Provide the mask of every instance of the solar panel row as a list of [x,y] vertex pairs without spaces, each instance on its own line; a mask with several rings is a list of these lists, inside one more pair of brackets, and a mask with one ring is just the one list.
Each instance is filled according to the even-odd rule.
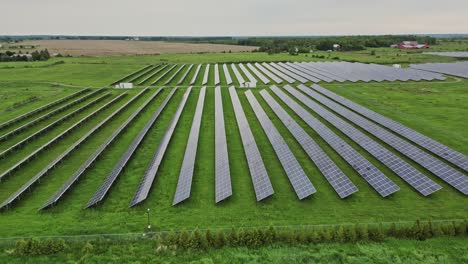
[[428,170],[467,196],[468,192],[468,177],[457,170],[446,164],[399,137],[357,114],[308,89],[308,94],[313,97],[318,101],[349,120],[353,123],[362,128],[374,136],[378,138],[390,146]]
[[222,99],[221,89],[219,86],[215,88],[215,194],[215,202],[217,203],[231,196],[232,192],[230,169],[228,155],[228,151],[225,127],[223,104]]
[[137,85],[141,85],[145,83],[149,80],[151,79],[162,71],[168,67],[168,65],[162,65],[161,67],[157,68],[157,70],[152,73],[138,83]]
[[214,67],[214,84],[217,85],[220,83],[220,79],[219,70],[218,64],[215,64]]
[[307,74],[302,71],[297,70],[296,68],[292,67],[289,64],[281,63],[282,62],[278,63],[279,66],[292,73],[303,78],[307,81],[308,80],[316,83],[320,81],[321,80],[309,74]]
[[179,73],[186,65],[184,64],[180,66],[173,74],[174,75],[170,75],[172,76],[168,78],[164,84],[165,85],[169,84]]
[[177,85],[183,84],[182,83],[185,79],[193,67],[194,65],[192,64],[190,65],[189,66],[185,72],[181,77],[177,83]]
[[237,79],[240,86],[244,86],[242,85],[246,82],[245,81],[243,77],[240,73],[236,67],[234,63],[230,65],[232,66],[231,67],[233,71],[235,76],[236,76],[236,80]]
[[200,63],[197,67],[195,72],[190,82],[190,85],[193,85],[196,81],[197,78],[202,66]]
[[150,120],[146,123],[144,127],[134,139],[126,151],[121,157],[113,169],[108,175],[101,185],[87,204],[86,207],[87,208],[94,206],[103,200],[109,191],[113,184],[132,156],[146,135],[168,103],[177,89],[177,88],[172,89],[163,102],[153,114]]
[[[395,154],[381,145],[347,122],[311,100],[292,87],[289,86],[284,88],[300,101],[342,132],[348,137],[372,155],[378,160],[384,164],[409,184],[418,191],[425,196],[429,195],[438,190],[442,188],[441,187]],[[300,84],[297,88],[313,98],[322,102],[318,96],[313,91]]]
[[137,71],[131,73],[116,81],[111,84],[111,85],[115,85],[123,81],[124,81],[129,78],[147,69],[150,67],[154,66],[152,65],[147,65],[142,68],[137,70]]
[[255,66],[262,72],[266,75],[272,80],[276,83],[279,84],[283,82],[283,80],[279,78],[275,75],[269,71],[264,67],[260,64],[259,63],[255,63]]
[[132,207],[146,200],[155,178],[157,174],[158,170],[163,158],[171,139],[181,114],[192,89],[190,86],[185,93],[179,106],[163,136],[162,140],[161,140],[149,165],[131,202],[130,207]]
[[60,107],[34,119],[29,122],[22,125],[10,131],[5,134],[0,136],[0,142],[5,140],[9,137],[18,133],[36,124],[57,114],[80,103],[85,101],[91,97],[105,90],[105,88],[101,88],[91,93],[85,95],[79,98]]
[[274,68],[270,65],[266,63],[262,63],[261,65],[265,67],[266,69],[270,71],[284,80],[289,83],[295,83],[293,82],[297,81],[281,72]]
[[247,62],[247,66],[261,81],[265,84],[271,83],[270,82],[270,80],[266,77],[253,66],[252,64],[248,63]]
[[306,110],[288,96],[276,86],[270,86],[271,90],[290,108],[316,132],[344,159],[383,197],[385,197],[399,190],[399,187],[389,179],[377,168],[331,130],[314,117]]
[[149,84],[151,86],[155,85],[155,84],[161,80],[170,72],[178,65],[176,64],[175,64],[163,73]]
[[264,164],[258,148],[244,112],[238,96],[234,87],[230,87],[229,91],[237,122],[245,153],[249,169],[252,179],[257,201],[262,200],[274,194],[274,192]]
[[233,80],[232,82],[232,78],[226,64],[223,64],[223,69],[226,80],[226,84],[228,85],[232,84]]
[[152,66],[142,72],[138,74],[127,82],[132,83],[133,83],[137,80],[141,78],[157,68],[158,67],[160,66],[158,65],[154,66]]
[[444,145],[402,124],[397,122],[349,100],[318,85],[313,85],[312,88],[316,91],[360,114],[381,125],[410,140],[427,150],[452,163],[462,169],[468,172],[468,157],[463,154]]
[[468,78],[468,62],[462,61],[463,62],[445,63],[436,63],[416,64],[412,64],[411,63],[410,68],[414,69],[421,70],[432,73],[441,73],[445,74],[464,78]]
[[86,88],[65,97],[52,102],[37,108],[31,111],[24,114],[18,116],[5,122],[0,124],[0,128],[4,128],[9,126],[33,115],[48,109],[56,105],[66,101],[90,90],[90,88]]
[[305,199],[317,191],[305,173],[285,141],[271,121],[251,91],[249,89],[245,94],[256,116],[268,138],[287,176],[297,195],[300,200]]
[[173,206],[189,198],[190,194],[193,176],[194,172],[195,162],[197,151],[200,128],[201,124],[204,103],[206,91],[206,87],[202,87],[199,96],[189,136],[181,169],[175,195],[173,202]]
[[300,67],[299,64],[287,62],[286,65],[297,70],[299,72],[301,72],[305,74],[305,76],[309,76],[314,78],[317,79],[322,80],[326,82],[332,82],[333,80],[333,79],[326,76],[326,75],[315,72],[306,68]]
[[275,63],[269,63],[269,65],[270,65],[277,70],[299,82],[304,83],[308,81],[308,80],[286,69]]
[[241,70],[249,80],[250,83],[255,83],[257,82],[255,78],[246,68],[242,63],[239,63],[238,65]]
[[82,144],[105,124],[114,117],[113,113],[112,115],[102,121],[69,147],[54,160],[50,163],[37,174],[33,177],[25,184],[12,195],[8,198],[0,205],[0,209],[8,208],[22,195],[28,190],[30,190],[34,184],[35,184],[51,170],[55,168],[59,163],[78,147]]
[[109,92],[106,94],[102,95],[95,99],[82,106],[74,111],[69,113],[49,124],[37,131],[18,142],[6,149],[0,153],[0,159],[4,157],[9,153],[19,148],[31,140],[47,131],[52,128],[72,117],[93,105],[110,96]]
[[358,191],[358,189],[341,170],[321,148],[307,133],[275,100],[266,90],[262,90],[260,94],[278,117],[291,133],[318,168],[340,197],[340,198],[344,198]]
[[[57,203],[63,196],[73,185],[85,172],[95,161],[123,130],[140,114],[142,110],[146,108],[151,101],[161,92],[162,87],[154,92],[137,110],[133,112],[131,116],[112,133],[110,137],[105,140],[105,141],[79,168],[59,189],[56,193],[51,196],[48,200],[40,209],[44,209],[53,205]],[[106,122],[121,112],[142,95],[146,91],[142,90],[142,91],[116,110],[110,116],[106,118]]]
[[37,149],[8,169],[0,175],[0,181],[10,174],[18,169],[24,164],[33,158],[38,154],[43,151],[63,137],[74,129],[106,108],[110,106],[122,97],[125,94],[121,94],[112,100],[102,106],[85,117],[78,121],[70,127]]
[[207,64],[205,70],[202,82],[202,85],[206,85],[208,81],[209,76],[210,64]]

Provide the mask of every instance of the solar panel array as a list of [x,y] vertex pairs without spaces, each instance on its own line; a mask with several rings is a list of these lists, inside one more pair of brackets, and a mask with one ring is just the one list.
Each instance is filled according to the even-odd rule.
[[69,108],[78,104],[85,101],[95,95],[105,90],[102,88],[90,93],[85,95],[79,98],[60,107],[42,115],[12,130],[7,133],[0,136],[0,141],[4,141],[5,140],[9,137],[21,132],[22,131],[33,125],[38,123],[43,120],[47,119],[59,113],[64,111]]
[[292,67],[288,64],[283,63],[279,62],[278,65],[290,72],[296,74],[294,75],[299,76],[303,78],[307,81],[311,81],[315,83],[321,81],[321,80],[311,75],[304,72],[305,71],[300,71],[294,67]]
[[138,74],[131,79],[126,82],[133,83],[137,80],[141,78],[154,70],[158,67],[160,66],[158,65],[156,66],[152,66]]
[[295,157],[287,144],[258,102],[250,90],[245,93],[245,94],[255,114],[268,138],[273,148],[297,195],[300,200],[305,199],[317,191],[303,170],[301,166]]
[[184,64],[176,70],[170,78],[168,78],[164,84],[165,85],[169,84],[179,73],[186,65]]
[[178,65],[176,64],[172,66],[158,77],[150,83],[150,86],[154,85],[161,80],[170,72]]
[[191,64],[184,73],[181,77],[177,83],[177,85],[183,84],[182,83],[185,79],[193,67],[195,65]]
[[33,115],[51,108],[52,107],[68,100],[75,97],[83,93],[89,92],[90,88],[80,89],[79,91],[57,100],[37,108],[31,111],[18,116],[5,122],[0,124],[0,128],[4,128],[9,126]]
[[258,148],[244,112],[236,91],[234,87],[230,87],[229,91],[237,122],[245,153],[249,169],[252,179],[257,201],[262,200],[274,194],[274,192],[264,164]]
[[[44,168],[40,172],[34,176],[25,184],[12,195],[8,198],[0,205],[0,210],[11,206],[14,201],[15,201],[22,195],[27,191],[31,189],[33,185],[40,181],[40,179],[46,175],[49,171],[53,169],[63,160],[78,147],[82,144],[91,136],[103,126],[117,114],[121,110],[118,110],[107,117],[102,121],[90,130],[83,136],[75,142],[62,153],[55,159]],[[87,120],[86,117],[80,121],[83,121]],[[83,123],[79,121],[77,124]]]
[[210,64],[207,64],[205,70],[203,78],[202,85],[206,85],[208,82],[209,72],[210,68]]
[[149,165],[131,202],[130,207],[132,207],[146,200],[155,178],[163,158],[171,139],[181,114],[192,89],[192,87],[189,87],[183,96],[182,100],[177,109],[157,148]]
[[239,84],[240,84],[242,87],[245,82],[244,78],[243,77],[240,73],[236,67],[234,63],[230,65],[232,66],[231,67]]
[[56,120],[30,135],[18,142],[1,152],[0,153],[0,159],[4,157],[9,153],[19,148],[28,142],[47,131],[56,126],[72,117],[106,98],[111,95],[108,93],[102,95],[95,99],[80,107],[74,111],[67,114]]
[[417,144],[421,147],[429,151],[450,162],[463,170],[468,171],[468,157],[463,154],[424,135],[391,119],[390,119],[371,110],[349,100],[318,85],[314,84],[311,88],[318,92],[358,113],[383,126],[408,139]]
[[217,203],[224,200],[232,195],[232,191],[230,171],[227,142],[226,136],[224,114],[221,90],[219,86],[215,88],[215,194],[215,202]]
[[[146,108],[149,104],[162,90],[162,87],[153,93],[150,98],[145,101],[137,110],[133,112],[131,116],[127,118],[127,120],[114,131],[108,139],[102,144],[100,146],[79,168],[59,189],[55,194],[51,196],[48,200],[40,209],[44,209],[53,205],[59,201],[63,196],[73,185],[96,160],[104,151],[125,128],[140,114],[142,110]],[[109,120],[116,115],[125,109],[133,102],[141,96],[145,91],[141,91],[140,93],[135,96],[130,100],[123,105],[107,118]]]
[[130,145],[114,167],[112,171],[108,175],[101,185],[87,204],[86,209],[97,204],[102,201],[109,191],[113,184],[132,156],[148,132],[160,115],[162,111],[163,111],[177,89],[177,87],[171,90],[171,91],[162,103],[154,113],[149,121],[145,125],[144,127],[134,139]]
[[270,80],[254,67],[252,64],[248,63],[247,62],[247,67],[261,80],[264,84],[268,84],[270,81]]
[[203,65],[199,64],[196,69],[194,74],[190,82],[190,85],[193,85],[196,81],[197,78],[202,66]]
[[331,130],[314,117],[306,110],[288,96],[276,86],[270,86],[271,90],[303,120],[339,154],[347,162],[379,193],[383,198],[399,190],[399,187],[388,178],[377,168]]
[[238,65],[241,70],[249,80],[250,83],[257,83],[257,81],[254,76],[250,73],[242,63],[239,63]]
[[111,85],[115,85],[126,80],[127,79],[153,66],[154,65],[148,65],[146,66],[145,66],[141,68],[136,71],[131,73],[116,81],[111,84]]
[[289,83],[295,83],[293,82],[297,81],[274,68],[270,65],[266,63],[262,63],[261,65],[265,67],[265,68],[273,73],[277,76],[278,76],[284,80]]
[[170,65],[164,65],[160,67],[155,71],[149,75],[147,76],[136,85],[141,85],[145,83],[149,80],[151,79],[165,69]]
[[255,63],[255,66],[262,72],[272,80],[276,83],[279,84],[283,82],[284,81],[269,71],[264,67],[260,64],[259,63]]
[[309,88],[307,94],[311,96],[316,100],[346,118],[353,123],[365,130],[369,133],[378,138],[390,146],[431,172],[467,196],[468,192],[468,177],[457,170],[448,165],[392,133],[359,115],[320,95],[310,89]]
[[292,134],[294,137],[318,168],[340,197],[341,198],[345,198],[359,190],[341,170],[321,148],[307,133],[275,100],[265,89],[260,92],[261,95],[273,111]]
[[173,202],[173,206],[189,198],[190,194],[194,170],[198,144],[201,123],[204,103],[206,91],[206,87],[202,87],[199,96],[189,136],[181,169],[175,195]]
[[430,72],[441,73],[445,74],[464,78],[468,78],[468,62],[464,61],[460,61],[462,62],[444,63],[436,63],[416,64],[412,64],[411,63],[410,68]]
[[220,83],[220,79],[219,70],[218,64],[215,64],[214,67],[214,85],[218,85]]
[[21,160],[1,174],[0,175],[0,181],[10,174],[18,169],[27,162],[43,151],[76,128],[86,121],[105,109],[122,98],[126,94],[121,94],[86,116],[78,121],[61,133],[50,140]]
[[223,70],[226,80],[226,84],[228,85],[232,84],[233,80],[232,82],[232,78],[230,74],[230,73],[226,64],[223,64]]
[[307,82],[308,80],[299,76],[292,72],[286,69],[275,63],[269,63],[270,66],[274,68],[278,71],[288,76],[296,81],[303,83]]
[[[424,196],[427,196],[440,189],[441,187],[409,164],[381,145],[350,124],[311,100],[296,90],[289,86],[284,88],[307,106],[338,129],[372,155],[378,160],[384,164]],[[315,99],[319,100],[313,91],[302,85],[298,86],[298,88],[305,93]]]

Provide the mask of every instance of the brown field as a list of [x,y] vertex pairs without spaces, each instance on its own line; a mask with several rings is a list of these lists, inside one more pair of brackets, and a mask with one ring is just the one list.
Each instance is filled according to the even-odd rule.
[[20,43],[23,45],[38,45],[37,49],[42,49],[47,48],[51,54],[58,53],[64,55],[81,56],[117,56],[121,55],[150,54],[187,53],[210,52],[215,53],[232,51],[233,52],[252,51],[258,47],[215,44],[201,44],[181,43],[157,41],[136,41],[114,40],[38,40],[36,41],[27,41]]

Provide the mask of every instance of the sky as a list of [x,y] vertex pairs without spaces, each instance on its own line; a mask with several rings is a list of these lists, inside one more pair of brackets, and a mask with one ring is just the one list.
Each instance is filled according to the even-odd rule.
[[352,0],[178,0],[12,0],[0,0],[0,35],[118,35],[141,36],[260,36],[315,35],[399,34],[468,33],[468,0],[462,0]]

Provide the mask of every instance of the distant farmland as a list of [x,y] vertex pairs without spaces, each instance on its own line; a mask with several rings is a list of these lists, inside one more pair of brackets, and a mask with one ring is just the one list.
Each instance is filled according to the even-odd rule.
[[59,53],[63,55],[82,56],[115,56],[124,55],[147,54],[163,54],[188,53],[211,52],[209,53],[227,52],[231,51],[236,52],[251,51],[257,48],[250,46],[243,46],[216,44],[202,44],[180,43],[157,41],[135,41],[113,40],[38,40],[36,41],[26,41],[20,44],[28,46],[33,45],[40,49],[47,48],[50,53]]

